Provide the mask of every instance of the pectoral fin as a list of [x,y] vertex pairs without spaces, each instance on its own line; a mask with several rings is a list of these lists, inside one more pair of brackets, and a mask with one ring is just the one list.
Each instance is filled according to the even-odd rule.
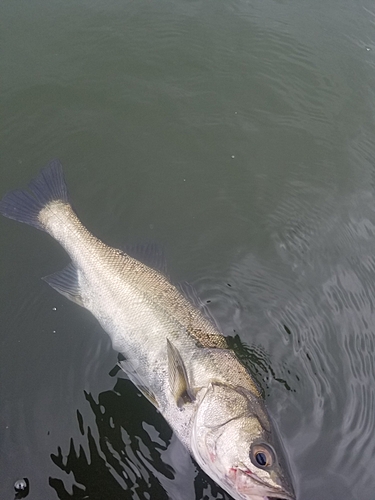
[[175,346],[167,339],[168,368],[169,374],[169,385],[178,407],[181,408],[185,403],[194,401],[195,397],[190,385],[189,382],[185,365],[179,352]]
[[45,281],[53,288],[66,297],[70,300],[76,303],[81,306],[84,306],[83,301],[81,296],[81,292],[78,277],[78,273],[77,269],[73,263],[71,262],[67,267],[62,270],[42,278]]

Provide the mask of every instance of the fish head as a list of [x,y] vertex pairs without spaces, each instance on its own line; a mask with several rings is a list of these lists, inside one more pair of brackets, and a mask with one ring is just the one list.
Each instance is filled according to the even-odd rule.
[[296,500],[284,460],[282,450],[273,433],[270,420],[260,398],[243,388],[235,388],[219,383],[211,383],[198,404],[191,440],[191,448],[195,458],[204,471],[231,495],[235,500]]

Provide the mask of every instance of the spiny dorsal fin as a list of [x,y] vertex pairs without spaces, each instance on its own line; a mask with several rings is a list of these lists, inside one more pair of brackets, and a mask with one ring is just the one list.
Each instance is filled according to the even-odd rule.
[[138,260],[149,267],[150,267],[167,277],[168,276],[166,259],[163,248],[159,245],[155,243],[146,243],[142,244],[128,244],[121,249],[130,256]]
[[226,337],[220,334],[216,333],[211,333],[207,332],[203,329],[195,327],[188,327],[186,330],[190,336],[194,338],[198,347],[205,348],[229,349],[229,346]]
[[178,289],[184,296],[211,324],[216,329],[213,331],[207,331],[207,329],[199,327],[196,322],[192,322],[187,328],[187,332],[196,340],[199,347],[214,348],[218,348],[225,349],[229,347],[226,337],[219,333],[220,329],[215,319],[204,302],[199,298],[198,294],[193,285],[185,281],[179,283],[177,286]]
[[175,346],[167,338],[168,371],[169,375],[169,385],[178,407],[181,408],[185,403],[194,401],[195,397],[191,388],[189,382],[185,365],[179,352]]
[[66,297],[70,300],[76,303],[81,306],[84,306],[82,299],[78,276],[78,270],[72,262],[61,271],[59,271],[42,278],[46,282],[53,288]]
[[219,330],[219,327],[215,319],[204,302],[200,298],[194,286],[188,282],[184,281],[177,284],[176,286],[180,292],[184,295],[187,300],[191,303],[198,309],[199,309],[206,318],[208,320]]

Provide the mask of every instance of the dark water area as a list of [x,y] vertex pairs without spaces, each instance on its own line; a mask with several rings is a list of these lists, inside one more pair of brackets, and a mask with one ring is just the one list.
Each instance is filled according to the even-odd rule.
[[[374,498],[375,484],[375,189],[374,182],[375,8],[371,2],[315,2],[222,0],[73,2],[5,0],[0,5],[1,33],[0,194],[25,185],[54,156],[62,160],[73,204],[85,226],[111,246],[152,240],[165,247],[172,281],[186,280],[193,284],[263,390],[267,405],[289,457],[298,500],[361,500]],[[14,481],[28,478],[30,499],[230,499],[198,468],[157,411],[116,369],[117,358],[108,338],[91,315],[50,289],[40,278],[64,267],[69,259],[49,236],[24,225],[0,218],[0,499],[14,499]]]

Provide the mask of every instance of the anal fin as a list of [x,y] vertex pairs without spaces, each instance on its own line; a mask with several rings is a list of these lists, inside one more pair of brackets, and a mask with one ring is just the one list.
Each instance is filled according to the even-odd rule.
[[71,262],[70,264],[61,271],[54,273],[42,278],[46,282],[53,288],[66,297],[70,300],[76,303],[81,306],[84,306],[82,298],[81,293],[78,276],[78,271],[75,265]]

